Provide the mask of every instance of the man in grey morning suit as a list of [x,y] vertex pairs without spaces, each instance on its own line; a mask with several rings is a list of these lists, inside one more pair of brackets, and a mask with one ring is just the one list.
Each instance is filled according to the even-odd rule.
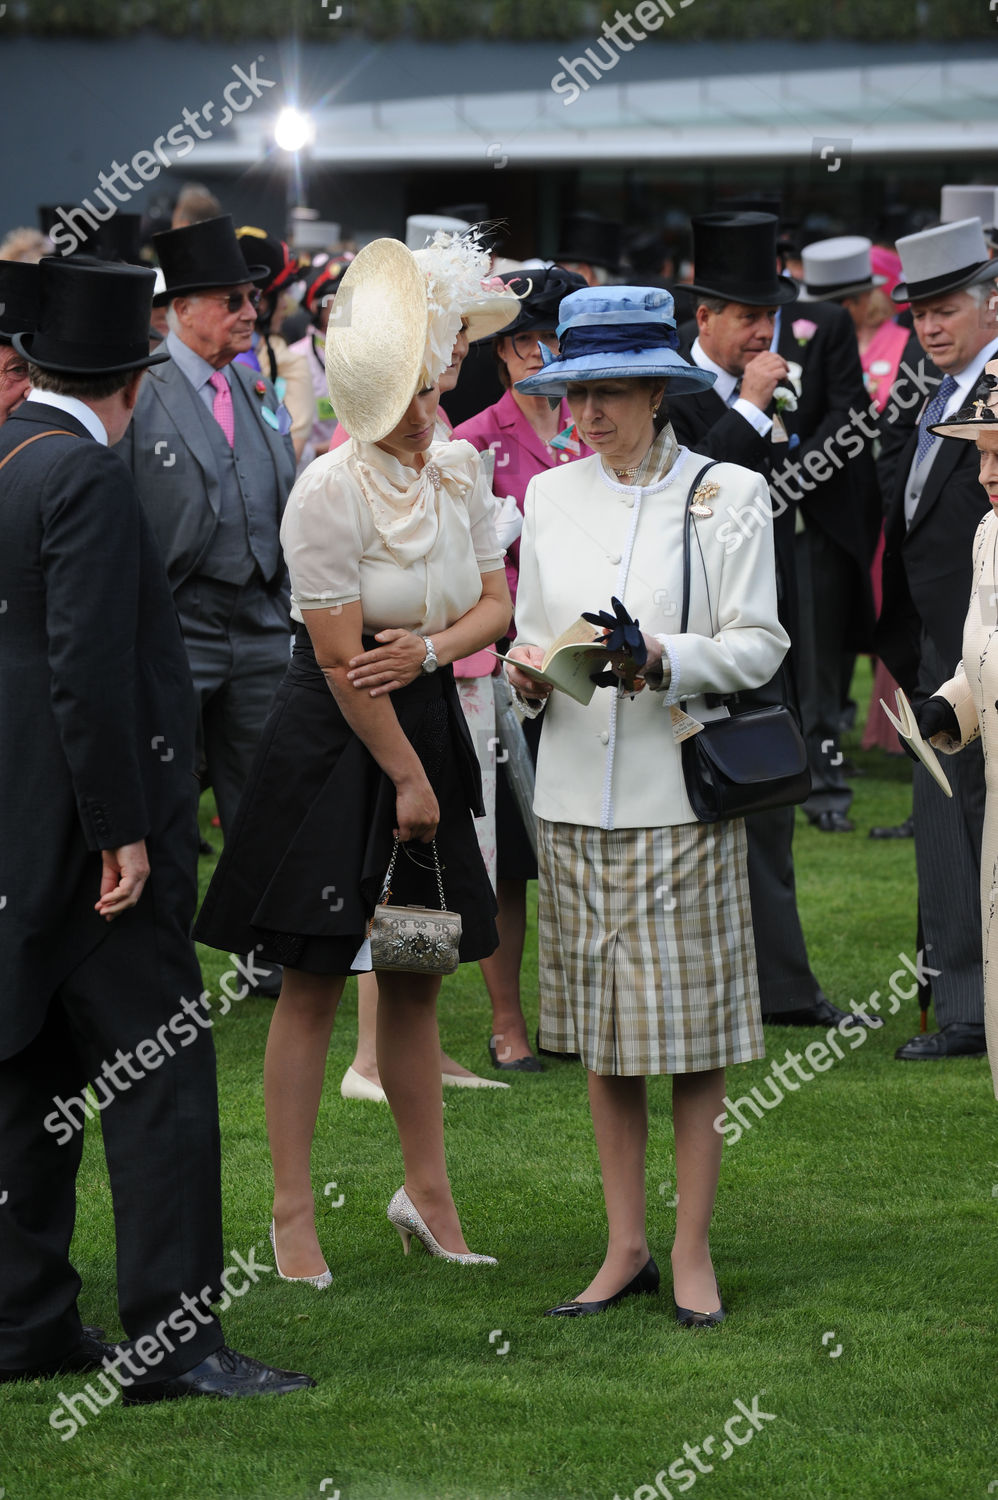
[[[202,759],[215,794],[223,834],[228,835],[264,720],[290,656],[289,590],[278,536],[283,510],[294,479],[295,462],[287,415],[269,381],[231,360],[249,347],[256,317],[254,284],[268,279],[267,267],[246,265],[229,215],[153,236],[167,286],[156,300],[168,303],[170,330],[164,345],[172,357],[143,385],[134,421],[121,447],[163,554],[180,620],[199,703]],[[270,992],[274,983],[260,980],[259,990]]]

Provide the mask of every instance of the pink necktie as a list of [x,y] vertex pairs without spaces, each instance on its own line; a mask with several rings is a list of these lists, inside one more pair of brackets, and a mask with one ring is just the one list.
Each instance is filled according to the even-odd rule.
[[234,414],[230,387],[222,371],[216,371],[210,378],[209,382],[215,391],[213,403],[213,416],[219,424],[230,446],[234,447]]

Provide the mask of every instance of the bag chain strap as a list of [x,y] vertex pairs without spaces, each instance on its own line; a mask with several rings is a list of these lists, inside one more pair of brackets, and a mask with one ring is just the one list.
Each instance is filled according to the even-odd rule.
[[[379,904],[387,904],[391,896],[391,881],[400,848],[400,840],[396,837],[383,885]],[[442,871],[435,836],[431,843],[435,865],[435,871],[441,910],[447,910],[442,880]]]

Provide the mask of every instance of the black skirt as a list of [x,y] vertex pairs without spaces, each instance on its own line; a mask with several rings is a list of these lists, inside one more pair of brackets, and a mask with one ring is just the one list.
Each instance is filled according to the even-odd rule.
[[[239,809],[193,931],[196,938],[209,946],[320,974],[346,975],[366,935],[392,851],[396,812],[395,787],[345,720],[317,664],[306,629],[298,627],[293,657],[268,717]],[[419,756],[441,809],[437,840],[447,906],[462,916],[461,962],[488,956],[497,946],[494,894],[480,852],[472,818],[482,812],[480,772],[450,666],[424,675],[390,696],[401,727]],[[440,906],[431,846],[413,841],[402,848],[393,877],[392,904]],[[365,637],[365,650],[377,644]]]

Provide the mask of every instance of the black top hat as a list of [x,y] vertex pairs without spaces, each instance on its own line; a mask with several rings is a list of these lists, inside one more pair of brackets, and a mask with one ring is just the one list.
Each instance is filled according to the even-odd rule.
[[622,230],[621,224],[589,212],[580,212],[563,217],[559,237],[560,248],[554,257],[557,262],[570,261],[598,266],[615,273],[620,270]]
[[39,261],[39,310],[35,331],[16,334],[12,341],[18,352],[45,370],[76,375],[116,374],[142,369],[170,358],[166,351],[149,354],[149,322],[154,271],[80,256],[50,256]]
[[165,289],[154,297],[154,305],[164,305],[177,296],[218,287],[229,287],[248,282],[263,284],[270,280],[271,270],[266,264],[246,264],[230,215],[221,216],[155,235],[152,240],[166,283]]
[[39,269],[36,263],[8,261],[0,261],[0,343],[9,344],[15,334],[33,331],[37,325],[39,292]]
[[89,235],[81,247],[85,252],[107,261],[122,262],[133,265],[142,265],[142,226],[143,218],[142,214],[116,212],[110,219],[99,224],[95,232]]
[[559,266],[547,268],[528,268],[502,273],[498,278],[520,297],[520,311],[515,321],[495,336],[500,339],[523,331],[537,329],[556,329],[559,322],[559,304],[565,296],[586,286],[585,278],[574,272],[568,271]]
[[797,300],[799,288],[791,278],[778,275],[776,270],[778,220],[774,215],[754,212],[714,212],[694,217],[692,221],[695,278],[689,287],[696,293],[753,306],[780,306]]

